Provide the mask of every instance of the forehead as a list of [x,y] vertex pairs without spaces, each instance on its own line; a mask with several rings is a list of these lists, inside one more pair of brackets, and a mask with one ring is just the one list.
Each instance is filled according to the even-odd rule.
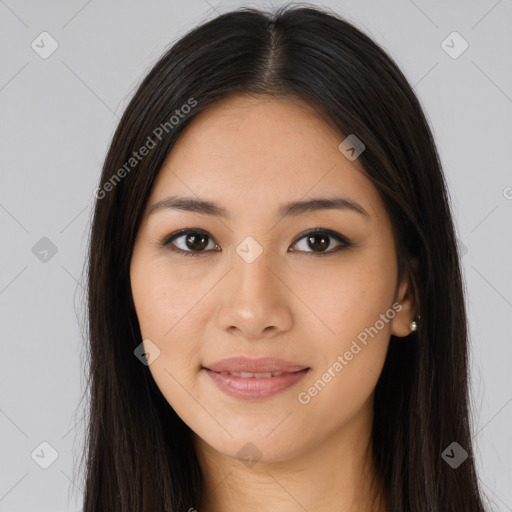
[[342,195],[362,204],[372,217],[384,214],[378,193],[370,181],[361,171],[362,167],[357,160],[350,161],[337,148],[345,137],[320,116],[312,105],[296,98],[240,95],[229,97],[213,104],[190,122],[167,157],[155,181],[150,202],[159,201],[171,194],[177,194],[212,199],[236,213],[250,209],[260,210],[269,206],[310,196],[323,196]]

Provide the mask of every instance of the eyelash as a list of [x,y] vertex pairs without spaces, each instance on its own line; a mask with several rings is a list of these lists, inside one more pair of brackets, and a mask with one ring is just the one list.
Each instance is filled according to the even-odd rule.
[[[325,235],[339,242],[343,245],[325,252],[293,251],[294,252],[305,253],[312,257],[321,256],[319,257],[330,255],[346,248],[354,247],[355,245],[352,241],[343,235],[329,229],[317,228],[302,234],[297,238],[293,244],[294,245],[304,238],[317,235]],[[186,251],[171,245],[174,240],[186,234],[195,233],[204,235],[212,241],[214,241],[207,232],[198,228],[187,228],[167,236],[158,244],[162,247],[184,256],[189,257],[189,256],[194,257],[201,256],[210,251]]]

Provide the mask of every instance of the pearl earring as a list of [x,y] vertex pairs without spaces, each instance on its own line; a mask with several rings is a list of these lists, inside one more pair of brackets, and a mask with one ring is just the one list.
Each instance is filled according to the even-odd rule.
[[[417,323],[416,321],[412,321],[410,325],[410,329],[413,331],[416,331],[418,327]],[[418,319],[419,321],[420,317],[418,314]]]

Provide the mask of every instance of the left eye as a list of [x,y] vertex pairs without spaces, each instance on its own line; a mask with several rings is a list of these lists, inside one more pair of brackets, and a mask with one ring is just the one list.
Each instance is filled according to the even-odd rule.
[[[207,252],[208,247],[211,243],[210,250],[216,250],[220,247],[213,241],[208,233],[202,230],[194,229],[187,229],[171,235],[165,238],[161,244],[163,246],[168,247],[173,251],[186,256],[199,256],[203,253]],[[330,254],[338,251],[346,247],[352,247],[354,244],[345,236],[333,231],[325,229],[317,229],[306,233],[296,240],[292,245],[299,245],[300,240],[305,240],[304,244],[302,249],[290,251],[292,252],[312,252],[310,254],[320,256]],[[332,240],[335,240],[339,245],[333,249],[326,251],[331,245]],[[185,239],[181,243],[181,245],[174,242],[183,238]],[[308,248],[313,250],[307,251]]]
[[[333,231],[324,229],[318,229],[309,232],[299,238],[295,244],[304,239],[304,247],[311,248],[317,247],[317,249],[313,249],[312,254],[315,255],[326,255],[341,250],[345,247],[352,247],[353,243],[345,236]],[[326,250],[331,244],[332,239],[339,243],[337,248],[326,251]]]

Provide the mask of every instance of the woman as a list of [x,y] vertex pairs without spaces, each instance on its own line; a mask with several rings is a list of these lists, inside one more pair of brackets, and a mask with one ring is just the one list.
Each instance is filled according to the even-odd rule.
[[468,407],[467,323],[456,242],[447,191],[432,133],[416,96],[398,67],[378,45],[346,21],[325,9],[285,7],[272,14],[246,8],[222,15],[192,30],[168,50],[143,80],[122,117],[106,157],[96,197],[88,269],[91,404],[87,444],[84,511],[175,511],[292,510],[417,512],[484,511],[473,456]]

